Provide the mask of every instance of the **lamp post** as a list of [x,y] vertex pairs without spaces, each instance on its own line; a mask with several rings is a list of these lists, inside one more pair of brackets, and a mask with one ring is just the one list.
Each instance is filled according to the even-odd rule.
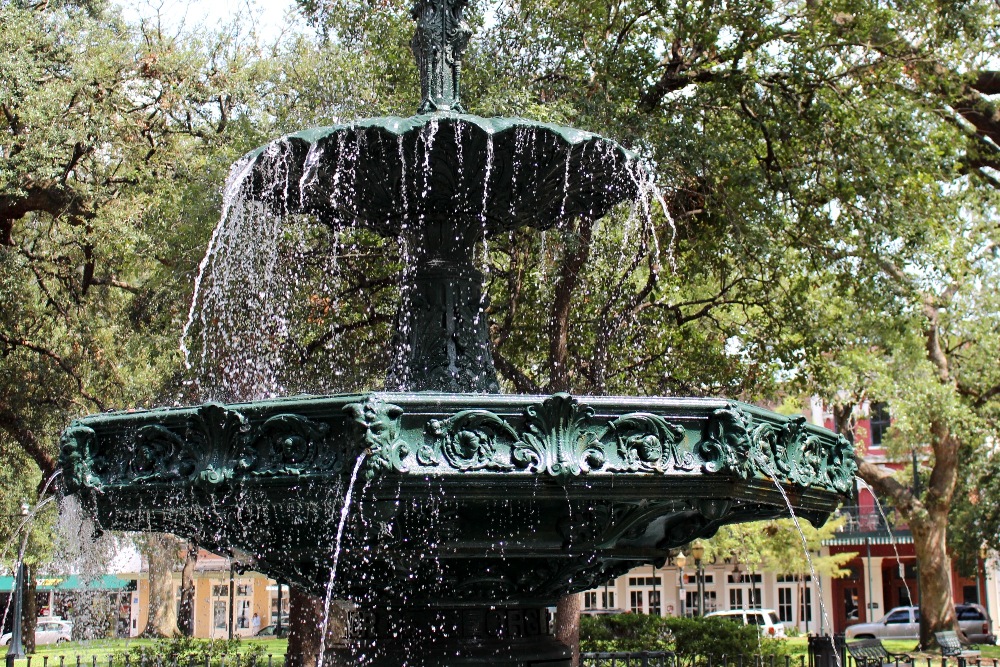
[[[6,667],[13,667],[15,659],[21,659],[25,658],[22,635],[23,631],[22,621],[23,605],[23,593],[26,571],[22,552],[16,568],[12,626],[12,634],[6,656]],[[28,518],[30,507],[27,502],[22,501],[20,509],[20,516],[22,520]]]
[[680,616],[685,617],[685,599],[684,576],[684,568],[687,562],[687,557],[681,551],[675,559],[675,564],[679,567],[679,572],[678,576],[679,580],[679,606]]
[[703,545],[700,541],[696,541],[692,546],[690,551],[695,561],[696,577],[697,605],[697,612],[698,616],[704,616],[705,611],[704,602],[704,577],[703,558],[705,550]]

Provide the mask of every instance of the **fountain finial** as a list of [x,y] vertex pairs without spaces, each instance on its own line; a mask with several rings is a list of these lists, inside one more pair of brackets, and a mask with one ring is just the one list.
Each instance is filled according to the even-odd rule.
[[460,80],[462,56],[468,44],[472,31],[463,19],[463,12],[469,0],[417,0],[410,14],[418,23],[411,45],[420,72],[422,100],[417,113],[428,113],[434,111],[449,111],[464,112],[460,99]]

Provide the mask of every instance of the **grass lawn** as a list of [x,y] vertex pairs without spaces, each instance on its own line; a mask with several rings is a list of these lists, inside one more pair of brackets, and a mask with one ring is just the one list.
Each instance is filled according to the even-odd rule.
[[[119,652],[124,652],[137,647],[150,646],[162,640],[129,638],[130,639],[107,639],[39,646],[34,654],[25,659],[15,661],[15,667],[77,667],[107,667],[110,657]],[[265,665],[269,662],[276,667],[281,667],[284,663],[284,658],[287,647],[287,639],[270,639],[248,639],[240,641],[240,650],[244,651],[253,646],[262,646],[264,653]]]

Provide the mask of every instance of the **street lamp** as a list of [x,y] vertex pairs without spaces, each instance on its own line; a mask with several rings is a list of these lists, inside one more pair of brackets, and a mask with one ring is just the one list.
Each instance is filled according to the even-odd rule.
[[[22,625],[23,591],[26,572],[22,550],[16,571],[12,626],[12,634],[6,656],[6,667],[13,667],[15,659],[21,659],[25,658],[22,635],[23,631]],[[20,514],[22,521],[28,517],[30,508],[26,501],[21,501]]]
[[697,605],[698,604],[697,610],[698,616],[704,616],[704,577],[703,558],[705,550],[704,546],[700,541],[696,541],[692,546],[690,550],[695,561],[696,575]]
[[679,569],[679,606],[680,614],[683,618],[685,615],[685,600],[684,577],[684,568],[687,562],[687,558],[682,551],[674,560]]

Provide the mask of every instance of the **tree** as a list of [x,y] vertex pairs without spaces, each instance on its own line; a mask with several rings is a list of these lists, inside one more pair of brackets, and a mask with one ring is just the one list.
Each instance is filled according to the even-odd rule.
[[[0,311],[0,453],[15,457],[18,467],[38,483],[27,499],[34,504],[42,502],[56,471],[58,435],[72,417],[117,406],[141,406],[175,393],[179,323],[185,314],[190,279],[217,214],[219,195],[211,180],[221,180],[230,161],[256,139],[238,110],[257,92],[251,82],[257,48],[237,28],[203,35],[171,34],[155,21],[129,27],[106,2],[66,2],[40,3],[0,2],[0,292],[11,307]],[[175,633],[175,622],[166,619],[160,633]]]

